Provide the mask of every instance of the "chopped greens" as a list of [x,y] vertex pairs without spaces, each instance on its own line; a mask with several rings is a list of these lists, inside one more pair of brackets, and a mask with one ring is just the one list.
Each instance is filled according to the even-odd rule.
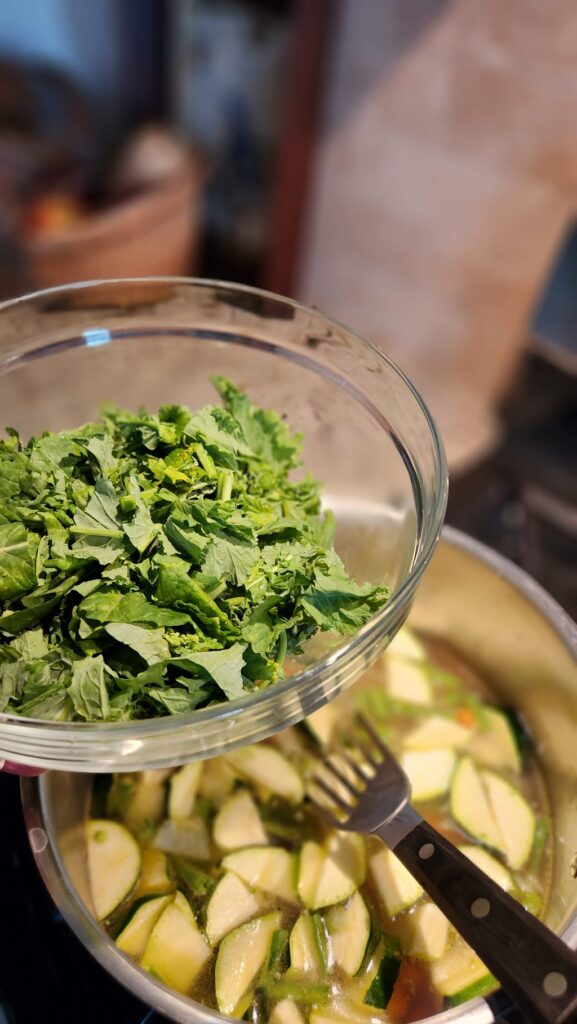
[[320,484],[308,474],[295,481],[290,472],[300,465],[301,436],[292,435],[280,415],[257,407],[228,381],[218,376],[213,382],[224,405],[208,406],[195,413],[182,406],[164,406],[155,414],[106,407],[100,421],[58,434],[47,433],[24,444],[12,428],[0,443],[0,712],[55,720],[118,721],[185,712],[261,689],[282,678],[284,657],[300,653],[303,644],[320,630],[345,635],[358,629],[387,600],[387,589],[351,580],[332,546],[333,516],[320,510]]

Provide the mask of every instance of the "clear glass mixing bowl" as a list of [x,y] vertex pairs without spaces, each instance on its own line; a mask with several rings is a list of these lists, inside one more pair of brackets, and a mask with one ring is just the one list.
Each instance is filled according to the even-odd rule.
[[256,289],[205,280],[144,279],[81,284],[45,291],[0,306],[0,424],[14,426],[26,437],[43,431],[70,428],[97,416],[100,404],[110,400],[133,408],[180,402],[195,409],[216,398],[208,378],[222,373],[247,390],[256,402],[284,413],[292,428],[305,434],[304,464],[324,482],[326,505],[336,510],[336,548],[355,577],[389,585],[394,593],[387,605],[353,636],[337,642],[327,637],[312,645],[287,681],[242,699],[183,715],[125,723],[65,723],[0,716],[0,758],[36,767],[85,771],[135,770],[206,757],[262,738],[303,718],[351,684],[385,647],[406,617],[418,582],[437,542],[446,506],[447,472],[441,439],[423,402],[403,373],[372,345],[314,310]]

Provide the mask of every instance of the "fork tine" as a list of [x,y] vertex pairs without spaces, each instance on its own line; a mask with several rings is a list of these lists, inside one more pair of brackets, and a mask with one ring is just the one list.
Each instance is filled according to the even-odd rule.
[[347,803],[339,794],[335,793],[333,789],[317,774],[312,777],[311,783],[319,788],[330,800],[334,804],[347,814],[351,812],[352,808],[351,804]]
[[367,718],[361,713],[359,713],[355,716],[357,721],[368,735],[384,759],[391,757],[392,755],[390,751]]
[[[334,762],[329,759],[323,763],[323,767],[334,775],[339,781],[354,797],[358,798],[359,790],[342,771],[342,770],[335,765]],[[340,752],[347,764],[353,767],[352,762]],[[365,783],[366,779],[362,776],[359,776]],[[356,775],[360,775],[357,771]]]
[[[339,751],[340,756],[345,760],[347,764],[364,786],[370,781],[371,775],[364,770],[362,765],[356,762],[349,751],[345,748],[344,748]],[[364,751],[359,751],[362,753],[366,755]],[[360,749],[357,744],[357,749]]]

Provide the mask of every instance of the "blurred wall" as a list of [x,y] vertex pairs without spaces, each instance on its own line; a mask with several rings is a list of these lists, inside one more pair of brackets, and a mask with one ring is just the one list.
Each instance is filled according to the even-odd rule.
[[494,406],[509,384],[523,347],[527,322],[570,213],[574,210],[577,179],[577,6],[573,0],[447,0],[339,0],[339,17],[309,215],[299,295],[352,326],[382,347],[415,379],[438,418],[454,468],[476,459],[495,439]]
[[122,58],[124,37],[121,31],[121,6],[117,0],[35,0],[2,0],[0,7],[0,51],[2,55],[29,61],[41,61],[57,67],[68,73],[73,80],[83,86],[102,103],[118,100],[123,90]]

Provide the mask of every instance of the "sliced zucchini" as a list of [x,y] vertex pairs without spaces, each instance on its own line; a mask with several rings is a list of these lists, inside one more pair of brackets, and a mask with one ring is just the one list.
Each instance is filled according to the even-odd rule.
[[432,704],[433,698],[433,693],[429,677],[419,664],[391,655],[386,660],[386,685],[389,696],[394,699],[402,702],[428,706]]
[[456,756],[453,750],[447,749],[438,750],[420,750],[406,751],[401,757],[400,762],[409,779],[412,791],[412,797],[416,802],[430,800],[442,795],[449,790],[456,763]]
[[502,838],[499,847],[503,852],[509,865],[515,870],[522,868],[530,855],[535,835],[536,817],[531,807],[521,793],[505,779],[491,771],[485,770],[480,773],[492,811]]
[[331,704],[327,704],[306,718],[303,723],[309,732],[322,748],[330,745],[334,736],[338,720],[336,709]]
[[198,817],[187,819],[175,820],[167,819],[162,823],[153,840],[153,846],[170,855],[188,857],[195,860],[208,861],[211,857],[211,849],[210,836],[207,824],[204,819]]
[[416,726],[404,739],[403,744],[407,750],[433,750],[438,749],[461,750],[469,743],[473,734],[473,729],[462,725],[447,716],[433,715]]
[[204,762],[204,770],[201,774],[198,790],[199,795],[218,805],[222,804],[233,788],[236,776],[232,769],[223,757],[216,757]]
[[329,945],[332,961],[350,976],[355,975],[360,968],[364,958],[371,931],[371,921],[368,909],[360,893],[355,892],[345,904],[333,907],[329,910],[326,920],[329,939]]
[[391,850],[384,846],[369,857],[369,872],[377,894],[387,916],[392,917],[416,903],[423,893],[422,888]]
[[152,847],[147,847],[142,850],[141,871],[135,895],[137,897],[153,894],[162,894],[170,891],[173,886],[168,874],[168,867],[166,855],[161,851]]
[[166,792],[164,784],[159,782],[155,779],[148,781],[143,778],[146,773],[142,773],[129,796],[127,797],[122,815],[122,819],[131,831],[138,835],[142,829],[148,826],[156,826],[162,819],[164,815],[166,799]]
[[301,901],[306,906],[310,906],[313,901],[320,876],[325,856],[325,852],[322,845],[311,840],[307,840],[303,845],[301,849],[298,865],[297,891]]
[[415,662],[426,661],[427,654],[424,646],[412,630],[408,627],[404,626],[398,632],[391,642],[386,653]]
[[254,985],[267,961],[273,933],[281,926],[281,913],[274,912],[245,923],[228,934],[222,941],[219,949],[215,967],[215,985],[217,1005],[221,1012],[235,1018],[242,1017],[250,1004]]
[[193,815],[198,789],[204,764],[200,761],[195,761],[180,768],[171,776],[169,784],[168,813],[171,819],[189,818]]
[[140,960],[143,955],[154,926],[167,906],[173,899],[172,895],[162,895],[157,897],[146,898],[140,903],[116,939],[116,944],[121,951],[134,958]]
[[469,752],[476,762],[487,767],[511,771],[520,775],[522,768],[522,760],[518,744],[509,720],[505,713],[495,708],[483,707],[483,718],[486,722],[486,728],[479,730],[473,738],[469,747]]
[[510,891],[513,886],[513,880],[508,870],[493,856],[481,847],[470,844],[466,844],[459,847],[460,851],[489,877],[506,891]]
[[401,945],[397,936],[382,933],[374,954],[373,961],[365,972],[363,980],[364,989],[363,996],[364,1003],[382,1010],[386,1008],[390,999],[399,974],[402,961]]
[[216,945],[222,937],[245,922],[256,916],[261,909],[261,903],[237,875],[227,872],[217,885],[207,905],[206,918],[206,935],[211,945]]
[[369,1005],[365,1005],[346,999],[340,999],[333,1004],[325,1006],[314,1006],[309,1015],[309,1024],[371,1024],[375,1019],[375,1012]]
[[257,805],[248,791],[241,790],[228,797],[214,820],[213,829],[214,840],[223,850],[232,850],[253,845],[261,846],[268,843],[268,838],[261,820]]
[[305,911],[299,916],[292,929],[289,940],[289,944],[291,967],[291,973],[295,971],[309,975],[321,976],[326,966],[326,960],[324,955],[319,933],[318,921]]
[[304,785],[302,777],[294,766],[280,751],[271,745],[255,744],[232,752],[227,757],[227,762],[244,778],[268,792],[279,796],[294,804],[300,803],[304,797]]
[[451,996],[447,997],[447,1001],[450,1006],[456,1006],[474,999],[486,996],[492,992],[498,987],[499,983],[493,975],[489,973]]
[[139,846],[130,832],[125,826],[111,820],[103,819],[91,819],[86,822],[85,829],[90,886],[95,913],[99,920],[105,920],[126,897],[136,885],[141,868],[141,855]]
[[491,977],[486,967],[480,959],[459,935],[455,935],[454,939],[444,955],[430,965],[431,979],[434,987],[443,996],[452,997],[485,979]]
[[365,844],[362,837],[354,833],[332,832],[322,846],[308,841],[302,848],[299,869],[298,890],[300,898],[309,909],[315,910],[341,902],[349,898],[364,881],[366,870]]
[[289,997],[285,997],[275,1006],[269,1018],[269,1024],[304,1024],[303,1018],[296,1004],[293,999]]
[[196,979],[211,955],[211,949],[198,927],[191,909],[186,898],[178,891],[173,900],[162,913],[152,930],[140,965],[167,985],[184,994],[189,993]]
[[453,779],[450,799],[451,813],[456,822],[467,832],[487,845],[498,850],[502,849],[502,836],[484,786],[478,771],[470,757],[464,757],[458,766]]
[[428,961],[438,960],[443,954],[447,945],[449,929],[449,921],[434,903],[424,902],[414,910],[410,917],[412,935],[407,951],[409,956]]
[[281,847],[266,847],[251,847],[228,854],[222,861],[222,867],[233,872],[251,887],[269,893],[289,902],[297,902],[296,885],[296,857]]
[[171,775],[174,770],[172,767],[148,770],[140,772],[138,778],[143,784],[152,784],[163,785]]

